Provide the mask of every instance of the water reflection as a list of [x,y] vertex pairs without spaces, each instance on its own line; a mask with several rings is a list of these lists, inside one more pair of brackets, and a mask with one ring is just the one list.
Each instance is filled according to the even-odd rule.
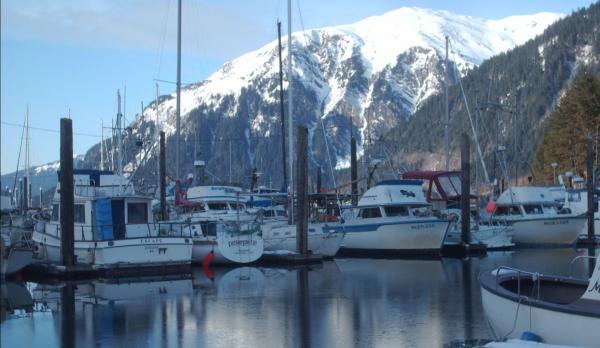
[[589,272],[589,260],[568,265],[575,256],[589,254],[587,250],[563,249],[536,249],[493,253],[482,259],[446,259],[431,261],[405,260],[336,259],[317,267],[297,269],[280,269],[245,267],[230,269],[193,269],[192,274],[174,277],[162,277],[41,284],[32,283],[11,285],[15,291],[3,284],[3,316],[1,342],[3,347],[58,346],[140,346],[173,347],[190,346],[357,347],[415,346],[440,347],[453,341],[490,338],[482,309],[477,276],[481,270],[489,270],[501,265],[508,265],[542,273],[575,274],[583,276]]

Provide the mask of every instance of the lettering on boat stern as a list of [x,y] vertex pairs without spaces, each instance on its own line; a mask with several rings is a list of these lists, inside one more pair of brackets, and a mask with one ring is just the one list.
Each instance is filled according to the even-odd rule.
[[590,286],[588,292],[595,292],[600,293],[600,280],[596,280],[595,284],[592,286]]
[[556,220],[552,221],[546,221],[545,220],[544,225],[555,225],[564,224],[568,224],[568,220]]
[[425,223],[421,224],[411,225],[411,229],[417,230],[424,229],[430,229],[434,227],[434,223]]
[[236,240],[234,241],[229,241],[228,244],[230,247],[233,246],[237,246],[241,247],[253,245],[257,245],[257,241],[255,240]]
[[142,239],[140,240],[141,244],[149,244],[162,243],[162,239],[160,238],[145,238],[147,239]]

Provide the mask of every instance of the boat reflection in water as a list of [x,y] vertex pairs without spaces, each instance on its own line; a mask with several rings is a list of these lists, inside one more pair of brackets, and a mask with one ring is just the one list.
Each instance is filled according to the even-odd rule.
[[518,249],[513,252],[497,252],[480,259],[403,260],[339,258],[311,268],[283,269],[249,267],[212,269],[195,267],[190,274],[177,277],[165,277],[87,281],[72,283],[44,284],[26,283],[34,298],[33,314],[10,316],[1,325],[2,347],[57,346],[68,344],[79,346],[225,346],[248,347],[264,346],[281,347],[315,346],[348,347],[384,347],[388,346],[417,347],[440,347],[457,340],[492,339],[483,311],[477,278],[480,271],[491,270],[503,264],[534,271],[585,274],[589,267],[585,262],[568,265],[572,258],[584,251],[572,249]]

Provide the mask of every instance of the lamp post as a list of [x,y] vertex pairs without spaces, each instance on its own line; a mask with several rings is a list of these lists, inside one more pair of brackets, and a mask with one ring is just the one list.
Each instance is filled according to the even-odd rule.
[[559,165],[555,162],[551,163],[551,165],[553,169],[553,181],[555,185],[556,183],[556,167]]

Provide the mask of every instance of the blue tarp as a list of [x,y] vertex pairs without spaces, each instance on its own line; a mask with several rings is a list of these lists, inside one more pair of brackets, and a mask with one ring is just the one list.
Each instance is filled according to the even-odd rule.
[[114,240],[113,231],[112,205],[110,199],[101,199],[96,201],[96,234],[95,239],[100,240]]

